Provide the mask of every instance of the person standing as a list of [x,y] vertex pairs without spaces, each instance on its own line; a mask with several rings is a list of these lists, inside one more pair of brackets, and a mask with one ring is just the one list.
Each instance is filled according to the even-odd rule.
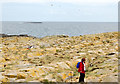
[[85,74],[85,58],[82,58],[81,63],[80,61],[78,72],[80,72],[79,82],[84,82]]

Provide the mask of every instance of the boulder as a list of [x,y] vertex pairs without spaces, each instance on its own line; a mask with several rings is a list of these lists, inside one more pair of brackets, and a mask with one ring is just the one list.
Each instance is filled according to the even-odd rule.
[[38,74],[35,72],[33,71],[29,73],[30,76],[36,78],[34,77],[38,77]]
[[28,72],[33,68],[22,68],[24,69],[19,69],[19,72]]
[[11,57],[6,57],[5,60],[7,61],[11,61],[12,60]]
[[73,66],[72,62],[70,61],[66,61],[66,64],[71,67],[72,66]]
[[0,63],[3,62],[5,62],[5,59],[2,57],[0,57]]
[[74,72],[73,74],[73,71],[72,71],[67,74],[69,78],[70,77],[73,76]]
[[82,56],[86,55],[86,53],[84,53],[80,52],[79,55]]
[[44,47],[50,47],[50,44],[42,42],[40,44],[41,48]]
[[28,53],[27,56],[30,57],[39,56],[44,55],[40,52],[35,52],[33,53]]
[[77,59],[81,58],[81,56],[74,56],[73,59]]
[[53,77],[53,75],[51,74],[48,75],[44,78],[48,80],[48,81],[52,81]]
[[56,48],[46,48],[46,51],[49,52],[55,53],[56,52]]
[[41,75],[46,74],[44,70],[41,68],[37,67],[36,69],[38,74]]
[[29,67],[33,65],[31,64],[23,61],[19,61],[18,65],[16,65],[16,67],[20,68],[24,68],[22,69]]
[[0,80],[2,82],[10,82],[9,79],[10,78],[5,77],[1,79]]
[[62,79],[65,81],[67,77],[67,74],[63,73],[62,74]]
[[49,64],[47,65],[53,67],[58,68],[58,65],[56,64],[50,63],[52,64]]
[[0,69],[4,67],[4,64],[0,64]]
[[23,73],[18,73],[17,75],[17,79],[25,79],[27,76],[27,74]]
[[75,45],[75,47],[74,45],[75,49],[79,49],[81,45]]
[[0,74],[0,79],[6,78],[1,74],[3,73],[0,73]]
[[95,53],[95,52],[91,50],[89,51],[87,52],[89,53]]
[[41,76],[42,75],[46,74],[46,73],[43,69],[45,68],[37,67],[32,69],[28,72],[29,74],[29,75],[35,78],[37,78]]
[[[56,68],[46,66],[45,69],[47,69],[47,71],[54,71],[55,69]],[[41,70],[42,70],[42,69],[41,68]]]
[[106,54],[109,55],[114,55],[115,53],[114,52],[112,53]]
[[[35,82],[36,84],[39,84],[40,81],[39,80],[28,81],[30,83],[30,82],[32,83]],[[37,82],[37,83],[36,82]]]

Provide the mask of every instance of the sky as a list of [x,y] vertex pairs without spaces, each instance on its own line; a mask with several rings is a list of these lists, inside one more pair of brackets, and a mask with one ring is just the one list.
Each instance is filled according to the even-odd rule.
[[118,20],[118,0],[0,0],[0,19],[1,17],[0,21],[28,21],[45,22],[56,22],[54,21],[61,22],[117,22]]

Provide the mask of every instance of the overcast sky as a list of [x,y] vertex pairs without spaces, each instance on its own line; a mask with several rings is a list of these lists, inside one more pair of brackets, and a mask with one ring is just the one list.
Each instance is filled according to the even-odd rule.
[[86,22],[117,22],[118,20],[118,0],[0,0],[0,2],[2,18],[1,20],[4,21],[41,21],[39,22],[44,21],[69,21]]

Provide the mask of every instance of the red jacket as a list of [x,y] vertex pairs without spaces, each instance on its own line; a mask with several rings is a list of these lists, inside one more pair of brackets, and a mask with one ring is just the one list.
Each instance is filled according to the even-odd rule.
[[[84,65],[81,61],[80,63],[79,67],[80,66],[78,70],[78,72],[82,73],[84,73],[85,75]],[[81,71],[82,72],[80,72],[80,71]]]

